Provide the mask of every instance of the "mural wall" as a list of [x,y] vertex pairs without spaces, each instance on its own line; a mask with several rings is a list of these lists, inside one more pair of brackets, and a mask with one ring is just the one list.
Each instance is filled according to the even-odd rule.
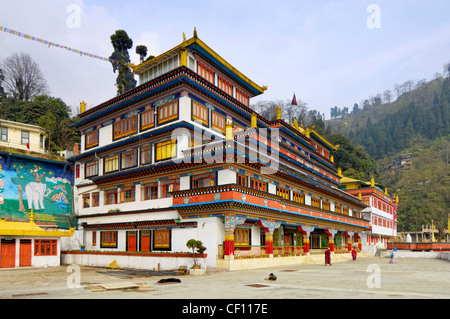
[[70,166],[65,163],[58,164],[53,162],[41,161],[37,158],[31,158],[19,157],[6,153],[0,153],[0,218],[5,218],[10,221],[28,221],[31,209],[33,209],[35,222],[44,222],[57,224],[59,228],[67,228],[76,226],[76,220],[73,213],[73,200],[72,196],[73,178],[73,172]]

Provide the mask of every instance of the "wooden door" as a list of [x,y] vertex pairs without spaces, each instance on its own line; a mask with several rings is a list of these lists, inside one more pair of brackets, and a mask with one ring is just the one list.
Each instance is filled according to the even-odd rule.
[[31,240],[20,240],[20,252],[19,261],[20,267],[27,267],[31,266],[31,259],[32,251]]
[[140,250],[143,251],[150,251],[150,230],[143,230],[145,231],[141,231],[141,246]]
[[11,268],[15,267],[15,239],[9,240],[2,239],[1,244],[1,257],[0,268]]
[[136,231],[128,231],[127,234],[127,251],[136,251]]

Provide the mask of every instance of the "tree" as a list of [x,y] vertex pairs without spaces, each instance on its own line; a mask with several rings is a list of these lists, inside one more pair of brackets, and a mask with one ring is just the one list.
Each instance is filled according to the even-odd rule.
[[190,239],[186,244],[187,247],[191,249],[194,256],[194,264],[192,268],[200,268],[200,266],[198,264],[198,258],[206,249],[206,248],[201,241],[193,239]]
[[136,46],[136,55],[137,53],[140,57],[140,62],[142,63],[147,55],[147,47],[144,45],[140,45]]
[[12,55],[2,61],[0,67],[3,71],[3,76],[4,78],[3,83],[6,94],[16,99],[28,101],[36,96],[46,94],[48,87],[47,83],[42,74],[37,63],[33,60],[29,54],[23,53],[20,54],[14,53]]
[[118,95],[123,94],[123,93],[132,89],[136,86],[136,82],[129,66],[130,60],[128,50],[132,48],[133,44],[132,39],[128,37],[127,33],[123,30],[118,30],[110,37],[114,50],[114,51],[110,57],[110,59],[116,61],[112,63],[114,74],[118,70],[118,75],[116,80],[117,90]]
[[389,90],[385,90],[383,94],[384,99],[385,103],[390,103],[391,101],[392,96],[392,92]]

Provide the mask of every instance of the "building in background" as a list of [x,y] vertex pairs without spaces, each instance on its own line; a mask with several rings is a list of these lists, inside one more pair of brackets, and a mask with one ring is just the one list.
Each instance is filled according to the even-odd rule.
[[355,196],[338,189],[341,183],[330,153],[337,148],[328,142],[313,129],[305,128],[297,123],[287,123],[281,119],[281,109],[277,110],[277,120],[269,121],[250,109],[250,99],[263,93],[266,88],[258,85],[231,65],[196,36],[195,30],[194,36],[162,54],[132,68],[140,80],[140,86],[87,110],[82,103],[79,122],[73,125],[82,132],[80,154],[71,158],[75,168],[75,207],[83,232],[80,237],[88,250],[115,252],[124,251],[168,252],[187,251],[186,242],[192,238],[202,241],[207,250],[206,267],[230,268],[230,263],[239,258],[265,257],[259,265],[266,266],[278,256],[296,256],[321,253],[328,248],[336,252],[349,252],[353,243],[361,244],[361,235],[370,225],[360,214],[366,206]]
[[0,268],[35,266],[54,266],[60,264],[61,237],[71,237],[76,224],[76,219],[73,214],[72,188],[73,180],[73,171],[69,163],[64,161],[50,160],[45,154],[46,131],[38,126],[8,121],[0,120],[1,130],[1,139],[4,146],[0,150]]
[[346,177],[342,177],[340,181],[344,187],[346,192],[360,198],[368,207],[361,212],[363,218],[370,222],[370,231],[363,232],[363,245],[375,247],[387,247],[387,244],[392,238],[397,236],[397,217],[398,197],[390,196],[386,188],[375,182],[373,177],[370,182],[366,182]]

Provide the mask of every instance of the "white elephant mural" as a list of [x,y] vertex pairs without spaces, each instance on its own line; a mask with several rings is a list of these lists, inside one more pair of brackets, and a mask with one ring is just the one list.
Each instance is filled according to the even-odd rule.
[[29,182],[25,187],[25,192],[28,202],[28,208],[31,209],[31,208],[38,209],[44,209],[44,204],[43,202],[44,196],[46,189],[46,184],[38,182]]

